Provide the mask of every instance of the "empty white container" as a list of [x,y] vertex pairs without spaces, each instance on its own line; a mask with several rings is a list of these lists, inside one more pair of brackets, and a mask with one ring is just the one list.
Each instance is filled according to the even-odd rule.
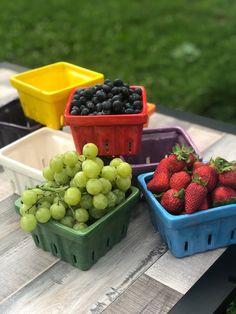
[[12,185],[13,192],[20,194],[28,187],[32,187],[45,181],[42,175],[42,169],[49,164],[50,159],[57,154],[64,153],[69,150],[75,150],[73,139],[71,134],[60,131],[44,127],[0,149],[0,165],[2,165]]

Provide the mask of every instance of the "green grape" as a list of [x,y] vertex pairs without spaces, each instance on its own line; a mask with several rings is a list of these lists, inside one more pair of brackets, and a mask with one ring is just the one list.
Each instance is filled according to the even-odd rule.
[[28,190],[24,191],[21,197],[23,203],[27,205],[32,205],[36,203],[38,198],[36,192],[31,190]]
[[40,209],[39,207],[35,215],[35,216],[38,222],[43,223],[45,223],[50,220],[51,216],[51,214],[49,208],[44,207],[40,207]]
[[79,203],[82,208],[88,209],[92,206],[93,202],[93,198],[92,196],[88,194],[83,194],[85,195],[82,195],[80,202],[81,203]]
[[43,176],[46,180],[51,181],[55,180],[54,179],[54,171],[49,167],[51,166],[48,166],[44,168],[43,171]]
[[104,166],[104,162],[103,161],[100,157],[95,157],[97,158],[91,159],[96,162],[100,169],[100,172]]
[[81,197],[81,193],[79,189],[76,187],[71,187],[67,189],[64,196],[64,201],[69,205],[73,206],[77,205],[80,201]]
[[119,204],[124,200],[125,200],[125,193],[122,191],[118,189],[115,189],[111,192],[113,192],[117,198],[117,200],[116,204],[118,205]]
[[71,179],[69,184],[71,188],[72,187],[76,187],[76,185],[74,179]]
[[98,194],[93,197],[93,206],[97,209],[103,209],[107,208],[108,204],[108,200],[105,195],[104,195],[101,193]]
[[98,148],[95,144],[91,143],[88,143],[84,145],[82,151],[83,155],[87,158],[95,158],[98,154]]
[[40,202],[45,201],[46,201],[52,204],[55,196],[54,193],[50,192],[51,191],[47,191],[44,193],[44,197],[40,200]]
[[79,160],[74,167],[66,166],[66,168],[65,169],[68,176],[73,177],[80,171],[81,171],[82,167],[82,164]]
[[50,209],[51,217],[56,220],[60,220],[61,219],[65,216],[66,210],[64,206],[60,201],[59,203],[55,203],[51,205]]
[[74,218],[74,216],[73,212],[71,208],[67,208],[66,212],[66,216],[70,216]]
[[120,164],[117,169],[117,174],[121,177],[125,178],[133,176],[132,175],[132,169],[130,165],[131,164],[126,163],[128,162],[124,162]]
[[74,218],[71,216],[67,216],[67,215],[63,217],[60,221],[60,223],[68,227],[72,228],[74,224]]
[[21,229],[26,232],[31,232],[35,229],[37,225],[37,221],[35,216],[32,214],[25,214],[25,215],[21,217],[20,222]]
[[122,163],[123,163],[123,160],[120,158],[113,158],[110,162],[110,164],[109,165],[116,168]]
[[100,178],[99,180],[102,184],[102,188],[101,193],[106,194],[110,191],[111,191],[112,187],[112,185],[110,181],[104,178]]
[[42,189],[38,188],[33,188],[32,191],[36,192],[36,193],[38,197],[39,200],[44,194],[44,191]]
[[50,160],[50,167],[53,172],[61,172],[61,171],[63,168],[63,155],[61,154],[59,154],[55,156]]
[[96,162],[92,160],[89,159],[85,160],[82,164],[82,169],[85,175],[89,178],[97,178],[97,176],[98,176],[100,172],[100,168]]
[[111,191],[106,194],[106,195],[108,202],[108,208],[110,208],[115,207],[115,206],[117,203],[117,196]]
[[54,181],[49,181],[44,183],[42,187],[43,188],[51,188],[58,187],[58,184],[53,180]]
[[88,221],[89,219],[89,214],[87,210],[83,208],[78,208],[80,209],[76,209],[75,212],[75,217],[76,221],[80,223],[84,223]]
[[105,208],[105,210],[103,209],[98,209],[94,207],[91,207],[89,210],[89,212],[90,216],[96,219],[98,219],[104,216],[106,213],[107,212]]
[[44,197],[43,200],[38,203],[37,205],[38,209],[39,207],[43,207],[50,208],[50,206],[53,204],[49,202],[45,200],[44,201]]
[[22,216],[26,214],[33,214],[33,215],[35,214],[37,209],[36,206],[32,205],[34,206],[31,205],[21,204],[20,209],[20,215]]
[[54,178],[57,184],[63,185],[68,183],[69,182],[69,178],[67,174],[66,175],[66,170],[64,169],[62,169],[61,172],[57,172],[54,174]]
[[83,230],[87,228],[89,226],[85,223],[76,223],[75,225],[74,223],[73,229],[78,230]]
[[79,159],[79,155],[74,151],[68,151],[64,153],[63,160],[64,164],[68,166],[73,167],[75,166]]
[[110,181],[114,181],[116,179],[117,173],[116,169],[114,167],[110,166],[104,166],[101,173],[101,177],[102,177]]
[[119,177],[116,180],[116,184],[117,188],[123,191],[126,191],[130,188],[131,184],[131,179],[128,177],[125,178]]
[[100,179],[89,179],[86,185],[86,189],[89,194],[94,195],[95,195],[101,192],[102,188],[102,183],[98,180]]
[[74,177],[74,182],[77,187],[81,188],[86,187],[87,182],[88,180],[88,178],[83,171],[79,171]]

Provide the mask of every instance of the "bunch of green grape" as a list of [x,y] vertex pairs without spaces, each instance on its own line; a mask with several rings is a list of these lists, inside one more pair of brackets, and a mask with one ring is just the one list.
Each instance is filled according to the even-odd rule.
[[110,160],[108,164],[104,165],[103,159],[98,156],[98,148],[94,143],[89,143],[84,145],[81,155],[74,151],[68,151],[63,154],[58,154],[51,159],[49,165],[43,169],[43,175],[46,181],[42,184],[24,191],[21,196],[20,216],[21,214],[20,225],[25,232],[30,232],[34,230],[38,223],[45,223],[52,219],[76,230],[82,230],[86,228],[98,219],[102,217],[125,199],[127,190],[131,187],[132,169],[130,164],[117,157]]

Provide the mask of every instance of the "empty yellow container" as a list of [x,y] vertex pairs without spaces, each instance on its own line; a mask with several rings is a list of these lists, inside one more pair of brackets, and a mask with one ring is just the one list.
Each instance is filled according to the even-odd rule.
[[58,62],[56,63],[41,67],[18,74],[11,77],[10,80],[11,84],[17,89],[23,110],[26,116],[47,126],[54,129],[60,129],[63,125],[63,119],[65,107],[71,90],[76,87],[88,87],[96,84],[100,84],[104,82],[104,75],[66,62]]

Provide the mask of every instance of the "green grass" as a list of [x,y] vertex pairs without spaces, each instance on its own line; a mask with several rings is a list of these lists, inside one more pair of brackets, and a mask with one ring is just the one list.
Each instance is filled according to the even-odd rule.
[[67,61],[94,70],[104,73],[107,78],[113,79],[118,77],[130,84],[143,85],[147,88],[148,100],[181,110],[196,113],[236,124],[236,0],[200,0],[196,1],[180,0],[113,0],[107,1],[95,0],[91,1],[69,0],[28,1],[24,0],[13,1],[1,0],[0,21],[0,60],[11,62],[29,67],[36,67],[58,61]]

